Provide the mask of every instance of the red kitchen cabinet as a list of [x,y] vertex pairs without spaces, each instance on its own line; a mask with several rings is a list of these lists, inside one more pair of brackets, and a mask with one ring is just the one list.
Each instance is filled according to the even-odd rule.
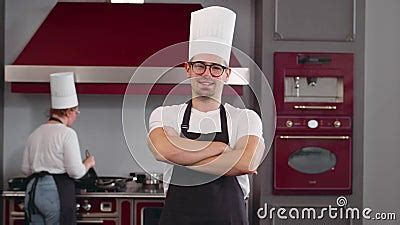
[[127,200],[124,199],[120,200],[120,207],[121,205],[120,214],[120,224],[123,225],[127,224],[131,224],[133,223],[132,218],[132,212],[131,214],[133,207],[132,200]]
[[3,205],[4,209],[3,216],[3,224],[6,225],[23,225],[24,223],[24,198],[22,197],[16,197],[14,198],[3,198]]
[[15,218],[17,219],[12,218],[11,220],[10,218],[10,222],[11,224],[9,225],[24,225],[24,218]]

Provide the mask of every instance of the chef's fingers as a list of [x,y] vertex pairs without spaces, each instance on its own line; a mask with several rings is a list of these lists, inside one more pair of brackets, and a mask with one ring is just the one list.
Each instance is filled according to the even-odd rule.
[[90,156],[84,160],[84,164],[86,164],[89,168],[94,167],[95,163],[95,159],[94,156]]

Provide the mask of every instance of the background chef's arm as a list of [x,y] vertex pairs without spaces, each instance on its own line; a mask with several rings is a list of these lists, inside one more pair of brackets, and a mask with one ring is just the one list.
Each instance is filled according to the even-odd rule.
[[[63,144],[64,152],[64,161],[63,159],[64,166],[66,171],[69,176],[70,177],[74,179],[78,179],[84,176],[88,169],[84,163],[82,163],[81,153],[80,150],[78,137],[75,131],[71,130],[70,131],[66,136]],[[93,163],[94,166],[94,160],[92,163]]]
[[200,171],[212,174],[223,174],[227,176],[234,176],[246,174],[250,174],[254,173],[261,162],[264,154],[265,146],[262,139],[254,135],[247,135],[240,138],[237,142],[233,150],[230,151],[226,151],[220,155],[216,156],[213,156],[198,162],[189,167],[194,170]]
[[32,170],[30,161],[29,160],[30,156],[29,158],[29,148],[28,144],[25,148],[25,150],[23,156],[22,165],[21,169],[22,167],[22,173],[23,171],[24,175],[28,176],[32,174]]
[[192,165],[198,162],[213,156],[219,155],[229,147],[224,143],[220,142],[198,141],[188,139],[179,137],[177,133],[173,128],[169,127],[159,127],[152,130],[149,134],[147,143],[150,149],[157,160],[169,163],[175,163],[181,165]]

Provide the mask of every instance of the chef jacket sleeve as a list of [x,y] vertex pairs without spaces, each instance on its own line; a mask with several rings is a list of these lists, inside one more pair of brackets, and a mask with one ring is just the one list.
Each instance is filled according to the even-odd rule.
[[23,156],[22,164],[21,168],[23,173],[24,173],[24,175],[28,176],[32,174],[31,166],[29,160],[29,149],[28,145],[26,145],[25,150]]
[[263,136],[263,132],[262,127],[263,127],[261,119],[257,113],[255,111],[246,109],[239,115],[240,126],[237,127],[237,140],[238,140],[242,137],[248,135],[253,135],[258,137],[263,141],[264,141]]
[[82,161],[80,150],[79,143],[77,135],[75,131],[71,129],[69,133],[66,135],[64,145],[63,143],[64,149],[64,166],[67,172],[70,177],[76,179],[80,178],[85,175],[86,171],[86,169]]
[[177,120],[176,116],[177,117],[178,116],[176,112],[173,112],[173,108],[168,106],[164,107],[159,107],[154,110],[151,114],[149,120],[149,133],[156,128],[163,127],[170,127],[175,129],[176,131],[176,127],[173,122]]

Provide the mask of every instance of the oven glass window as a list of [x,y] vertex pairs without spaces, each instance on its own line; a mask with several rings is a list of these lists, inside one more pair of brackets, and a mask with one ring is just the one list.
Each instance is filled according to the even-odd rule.
[[307,174],[318,174],[323,173],[335,167],[336,163],[336,158],[335,154],[328,150],[320,147],[305,147],[300,149],[293,152],[290,156],[288,160],[289,166],[298,171]]
[[162,207],[147,207],[143,209],[143,225],[157,225],[159,224],[159,220],[161,216]]
[[343,103],[343,92],[344,87],[343,78],[339,77],[318,77],[312,76],[306,77],[294,76],[296,77],[289,76],[291,77],[285,77],[285,95],[284,102],[312,102],[317,103],[321,102],[338,103]]

